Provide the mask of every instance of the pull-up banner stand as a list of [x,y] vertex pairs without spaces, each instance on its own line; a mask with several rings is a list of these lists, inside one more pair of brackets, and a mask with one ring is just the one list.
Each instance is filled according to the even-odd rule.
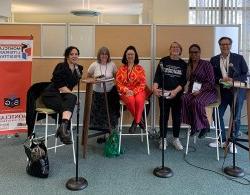
[[0,135],[13,134],[23,132],[27,132],[26,120],[26,95],[31,83],[32,58],[33,50],[33,36],[0,36]]

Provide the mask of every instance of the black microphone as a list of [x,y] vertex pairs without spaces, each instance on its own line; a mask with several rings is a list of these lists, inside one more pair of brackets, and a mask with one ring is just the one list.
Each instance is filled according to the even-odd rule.
[[81,79],[82,77],[82,75],[78,67],[78,64],[75,64],[75,68],[77,75],[78,79]]

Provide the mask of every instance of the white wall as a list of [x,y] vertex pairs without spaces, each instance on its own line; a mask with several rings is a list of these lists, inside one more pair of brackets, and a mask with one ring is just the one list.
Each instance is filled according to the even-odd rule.
[[138,24],[139,20],[139,15],[112,15],[92,16],[76,16],[69,14],[29,14],[15,13],[14,16],[14,22],[27,23],[75,23],[96,24]]
[[188,24],[188,1],[186,0],[154,0],[153,3],[153,23],[158,24]]
[[99,16],[99,17],[74,16],[70,14],[32,14],[14,13],[14,22],[18,22],[25,23],[29,22],[34,23],[74,23],[97,24],[140,24],[153,24],[151,23],[160,24],[188,24],[188,0],[143,0],[143,11],[141,15],[108,15],[109,14]]
[[4,17],[10,17],[11,15],[11,0],[1,0],[0,3],[0,18],[1,16]]

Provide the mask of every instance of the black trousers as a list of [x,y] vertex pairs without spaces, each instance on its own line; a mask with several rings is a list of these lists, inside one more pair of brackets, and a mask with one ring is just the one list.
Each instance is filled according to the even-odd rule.
[[65,111],[69,111],[73,113],[76,104],[77,98],[77,96],[71,93],[56,93],[46,92],[42,94],[42,98],[43,102],[44,103],[46,107],[50,108],[61,114]]
[[[165,138],[167,134],[167,130],[169,117],[170,109],[171,109],[172,118],[173,128],[173,137],[178,138],[179,136],[181,121],[181,96],[177,96],[173,99],[168,99],[160,97],[159,98],[160,116],[160,123],[159,121],[160,129],[160,136]],[[163,100],[164,102],[161,101]],[[164,128],[164,133],[163,131]]]

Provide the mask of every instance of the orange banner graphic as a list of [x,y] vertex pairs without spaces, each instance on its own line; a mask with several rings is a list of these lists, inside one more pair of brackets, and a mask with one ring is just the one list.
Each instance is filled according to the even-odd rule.
[[32,37],[22,36],[4,36],[6,37],[0,36],[0,135],[9,134],[14,134],[18,132],[27,132],[26,120],[26,95],[31,83],[32,53],[33,55],[33,42]]

